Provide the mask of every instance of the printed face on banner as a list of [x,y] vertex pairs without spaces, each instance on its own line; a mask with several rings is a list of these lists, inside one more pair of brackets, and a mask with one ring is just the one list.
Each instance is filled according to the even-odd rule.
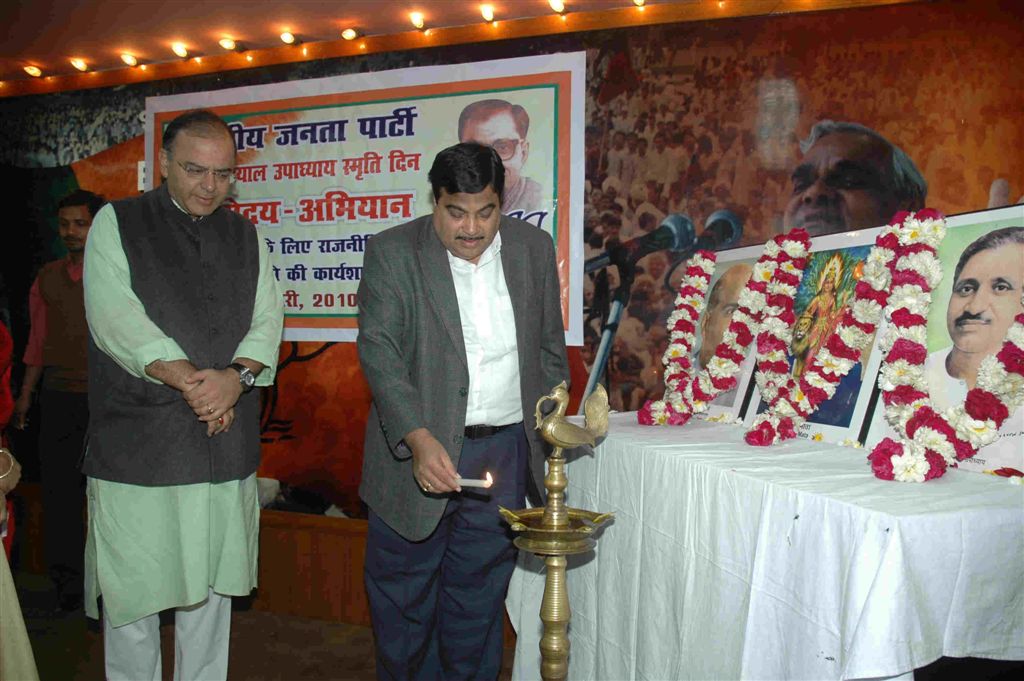
[[[553,237],[566,314],[581,334],[580,297],[577,268],[580,255],[572,245],[579,242],[582,216],[571,200],[572,178],[582,170],[572,150],[583,130],[567,88],[583,77],[583,53],[542,60],[527,59],[488,63],[489,79],[479,81],[480,65],[393,71],[367,80],[362,76],[342,76],[213,93],[200,102],[188,97],[189,109],[199,104],[223,114],[237,157],[231,194],[208,175],[191,184],[176,161],[183,160],[213,170],[221,168],[214,159],[184,158],[178,147],[163,155],[155,145],[156,133],[180,111],[184,101],[177,96],[147,104],[154,113],[154,132],[146,142],[161,162],[176,197],[192,212],[210,212],[211,206],[189,205],[198,201],[219,202],[254,223],[268,251],[270,267],[285,302],[285,340],[355,340],[358,327],[358,295],[366,245],[376,234],[421,216],[434,216],[437,232],[451,254],[474,262],[493,241],[502,214],[520,218]],[[445,196],[435,203],[427,172],[435,155],[458,141],[462,133],[494,147],[507,170],[503,196]]]
[[481,192],[473,194],[465,193],[448,194],[443,188],[434,208],[433,221],[436,233],[449,252],[456,257],[476,264],[483,253],[493,242],[500,223],[500,201],[493,187],[489,186]]
[[460,142],[477,142],[494,148],[501,158],[506,170],[506,184],[511,187],[518,182],[529,152],[529,143],[525,138],[525,131],[521,132],[513,113],[519,113],[521,118],[526,116],[525,110],[521,107],[514,108],[510,105],[505,108],[494,110],[482,110],[466,120],[460,132]]
[[205,216],[210,214],[224,202],[231,187],[229,178],[219,178],[217,171],[233,170],[235,166],[235,146],[231,137],[225,135],[203,136],[193,134],[183,129],[174,138],[169,152],[161,148],[159,155],[160,169],[168,184],[168,191],[178,204],[194,216]]
[[876,227],[885,224],[902,207],[896,195],[892,177],[892,152],[883,142],[867,134],[848,132],[837,132],[821,137],[813,144],[791,176],[792,194],[785,213],[786,228],[804,227],[812,236]]

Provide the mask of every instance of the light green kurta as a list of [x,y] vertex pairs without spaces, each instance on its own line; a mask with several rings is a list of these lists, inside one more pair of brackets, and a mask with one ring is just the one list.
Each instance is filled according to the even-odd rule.
[[[259,512],[255,474],[245,480],[162,487],[146,487],[88,478],[89,527],[85,559],[86,614],[98,618],[97,597],[103,595],[104,607],[114,627],[122,625],[168,608],[189,606],[204,601],[210,587],[222,595],[246,595],[256,586]],[[177,343],[152,322],[131,287],[130,269],[122,247],[115,211],[108,205],[95,216],[85,254],[85,302],[90,331],[98,347],[134,377],[155,381],[145,374],[145,367],[156,360],[170,361],[188,358]],[[266,367],[257,378],[256,385],[270,385],[274,379],[282,326],[283,305],[270,266],[266,244],[260,239],[258,283],[251,327],[234,354],[261,362]]]
[[113,626],[119,626],[165,609],[201,603],[207,596],[209,586],[221,595],[246,596],[257,584],[259,510],[255,473],[244,480],[216,484],[202,483],[181,486],[145,487],[89,478],[87,489],[90,525],[85,558],[86,615],[98,619],[96,597],[103,595],[104,607]]

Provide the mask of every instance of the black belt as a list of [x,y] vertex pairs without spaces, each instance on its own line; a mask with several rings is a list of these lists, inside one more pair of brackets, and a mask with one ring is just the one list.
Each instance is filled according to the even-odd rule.
[[520,425],[521,422],[499,426],[481,425],[466,426],[464,430],[464,437],[470,439],[481,439],[493,436],[502,431],[512,427]]

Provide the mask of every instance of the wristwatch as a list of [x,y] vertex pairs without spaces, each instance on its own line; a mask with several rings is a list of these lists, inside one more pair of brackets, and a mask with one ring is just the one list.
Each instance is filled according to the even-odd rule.
[[239,363],[231,363],[228,368],[236,370],[239,374],[239,379],[243,392],[249,392],[255,384],[256,376],[249,368]]

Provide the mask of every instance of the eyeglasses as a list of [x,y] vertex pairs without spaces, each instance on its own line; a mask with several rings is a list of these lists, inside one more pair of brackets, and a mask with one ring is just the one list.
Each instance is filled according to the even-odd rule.
[[185,172],[188,177],[193,180],[202,180],[210,173],[217,182],[225,182],[232,183],[235,179],[235,169],[212,169],[197,165],[190,162],[183,163],[179,161],[175,161]]
[[503,161],[510,160],[515,154],[522,140],[517,138],[513,139],[499,139],[494,141],[491,145],[495,150]]

